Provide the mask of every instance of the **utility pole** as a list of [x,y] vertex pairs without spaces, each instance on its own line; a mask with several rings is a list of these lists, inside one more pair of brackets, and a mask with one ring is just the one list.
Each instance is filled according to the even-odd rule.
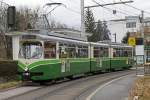
[[[131,1],[118,2],[105,4],[100,4],[96,2],[94,2],[98,5],[88,6],[84,7],[84,0],[81,0],[81,32],[84,33],[85,31],[85,26],[84,22],[85,24],[84,20],[85,22],[84,17],[84,8],[88,9],[96,7],[104,7],[110,5],[115,5],[122,4],[131,3],[134,1],[130,0]],[[116,37],[116,36],[115,35],[115,37]],[[116,40],[115,39],[115,41],[116,41]]]
[[141,35],[139,39],[138,37],[136,40],[137,42],[135,48],[135,54],[137,61],[136,60],[137,65],[141,65],[139,66],[143,65],[141,66],[144,67],[142,70],[143,70],[141,74],[141,71],[139,73],[138,66],[136,68],[136,75],[144,75],[145,71],[144,63],[145,65],[146,59],[146,55],[144,49],[144,11],[141,11],[140,24],[140,30],[141,34],[139,35]]
[[85,34],[85,22],[84,9],[84,0],[81,0],[81,35]]
[[144,45],[144,11],[142,9],[141,13],[142,17],[141,15],[141,33],[143,41],[143,45],[142,43],[143,47],[142,45],[143,49],[142,47],[143,50],[141,51],[144,51],[143,54],[144,60],[143,58],[144,62],[143,63],[147,62],[145,60],[145,56]]
[[144,41],[144,11],[142,9],[141,14],[141,35]]
[[117,42],[116,37],[117,39],[116,33],[112,34],[115,36],[115,44]]

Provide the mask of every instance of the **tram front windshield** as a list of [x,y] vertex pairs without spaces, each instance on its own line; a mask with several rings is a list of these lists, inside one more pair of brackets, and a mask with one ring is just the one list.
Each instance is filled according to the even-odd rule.
[[38,42],[34,42],[36,43],[23,43],[21,46],[20,50],[19,57],[25,59],[40,59],[42,56],[42,44]]

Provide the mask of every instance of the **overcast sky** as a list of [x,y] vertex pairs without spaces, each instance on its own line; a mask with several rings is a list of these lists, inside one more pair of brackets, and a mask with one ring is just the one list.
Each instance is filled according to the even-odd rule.
[[[43,7],[46,3],[51,2],[60,2],[66,5],[68,9],[62,6],[57,8],[56,10],[52,12],[52,18],[56,19],[55,20],[65,24],[71,27],[76,27],[74,28],[80,29],[80,0],[2,0],[5,2],[11,5],[18,6],[18,7],[23,6],[27,6],[31,8],[33,8],[39,6]],[[99,7],[97,8],[93,8],[94,15],[96,20],[100,19],[101,20],[107,20],[124,18],[126,16],[133,15],[131,16],[139,15],[140,13],[140,11],[134,10],[135,9],[129,7],[125,5],[116,5],[114,6],[106,6],[109,8],[116,10],[118,10],[122,12],[128,13],[127,15],[119,13],[119,12],[115,15],[113,15],[111,11],[109,11],[104,8]],[[132,0],[135,2],[130,4],[131,5],[132,5],[138,8],[148,11],[150,11],[150,0]],[[101,4],[108,3],[117,2],[121,0],[118,0],[94,0]],[[95,3],[90,0],[85,0],[85,6],[94,5]],[[146,14],[145,16],[150,16],[150,15]],[[123,1],[128,1],[126,0],[122,0]]]

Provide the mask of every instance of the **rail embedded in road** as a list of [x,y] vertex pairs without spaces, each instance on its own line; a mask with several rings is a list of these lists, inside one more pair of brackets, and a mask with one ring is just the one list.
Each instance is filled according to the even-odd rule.
[[59,84],[55,84],[46,86],[42,88],[35,90],[36,91],[32,90],[32,91],[9,98],[8,100],[21,100],[22,98],[26,98],[28,100],[59,100],[59,99],[64,100],[83,100],[83,97],[85,100],[86,96],[87,96],[97,88],[98,86],[103,84],[107,82],[117,78],[120,77],[131,74],[135,71],[132,70],[127,70],[129,71],[125,71],[115,72],[103,74],[92,76],[87,77],[78,79],[76,80],[66,82]]

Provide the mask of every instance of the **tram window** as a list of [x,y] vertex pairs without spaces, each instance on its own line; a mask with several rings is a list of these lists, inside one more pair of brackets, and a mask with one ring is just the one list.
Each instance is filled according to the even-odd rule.
[[67,52],[67,48],[65,46],[61,46],[60,48],[59,46],[59,58],[67,58],[68,57]]
[[94,58],[98,58],[100,55],[100,48],[98,47],[94,47]]
[[120,48],[114,48],[113,51],[113,57],[121,57],[121,52]]
[[68,53],[68,57],[71,58],[76,58],[76,51],[75,47],[70,48],[72,47],[70,47],[67,49]]
[[28,59],[38,59],[42,57],[42,44],[39,42],[24,42],[26,43],[22,43],[21,46],[19,53],[19,57],[21,58]]
[[78,58],[87,58],[88,56],[88,47],[86,46],[78,46],[78,50],[77,55]]
[[132,55],[132,49],[124,48],[115,48],[114,57],[131,57]]
[[44,45],[44,57],[45,59],[56,58],[56,43],[49,42],[45,42]]
[[81,58],[87,58],[88,56],[88,49],[79,48],[78,51],[78,57]]
[[59,55],[60,53],[59,57],[62,58],[76,58],[76,46],[73,44],[60,44],[59,49]]
[[108,57],[108,48],[104,47],[101,47],[100,49],[101,53],[100,51],[100,57]]
[[86,46],[81,46],[83,45],[78,46],[73,44],[60,44],[59,47],[59,55],[60,53],[59,57],[62,58],[84,58],[88,57],[88,47]]
[[132,49],[128,48],[125,48],[124,51],[124,56],[127,57],[131,57],[132,55]]

